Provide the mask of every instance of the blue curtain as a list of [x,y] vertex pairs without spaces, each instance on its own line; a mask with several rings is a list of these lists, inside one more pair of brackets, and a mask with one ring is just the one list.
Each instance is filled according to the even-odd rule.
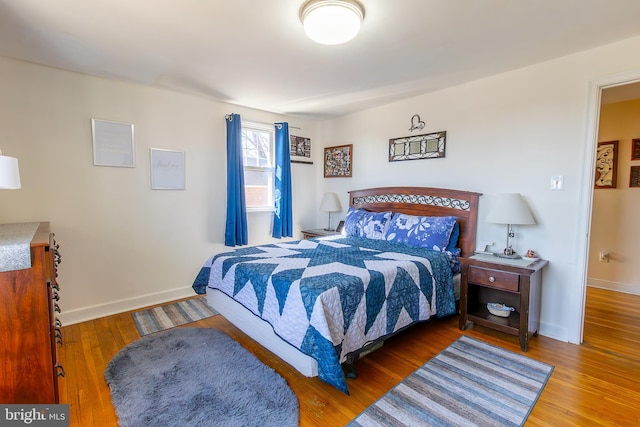
[[292,197],[290,157],[290,145],[289,138],[288,123],[284,122],[280,123],[275,123],[275,180],[274,203],[275,212],[274,217],[272,237],[277,238],[293,236]]
[[227,203],[225,237],[225,246],[248,245],[248,235],[246,213],[246,206],[244,188],[244,174],[242,150],[242,131],[240,115],[236,114],[226,115],[227,149]]

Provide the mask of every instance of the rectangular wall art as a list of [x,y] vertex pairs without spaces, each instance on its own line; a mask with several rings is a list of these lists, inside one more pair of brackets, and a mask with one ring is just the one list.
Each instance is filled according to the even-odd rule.
[[434,158],[444,158],[446,149],[446,131],[432,133],[412,136],[402,137],[389,140],[389,162],[397,161],[421,159]]
[[629,187],[640,187],[640,166],[631,166],[630,171],[630,180]]
[[92,128],[93,150],[94,157],[93,162],[95,166],[131,167],[135,167],[134,134],[133,124],[120,123],[95,119],[91,119]]
[[311,158],[311,142],[310,138],[305,137],[301,137],[293,135],[290,135],[290,156],[302,157]]
[[307,137],[303,137],[292,135],[290,135],[290,159],[291,163],[312,164],[311,157],[311,139]]
[[617,168],[618,146],[618,140],[615,141],[599,142],[597,148],[595,168],[595,188],[599,189],[616,188],[617,180]]
[[324,148],[324,177],[352,177],[352,150],[353,144],[339,146],[327,147]]
[[151,188],[158,190],[185,190],[185,153],[180,151],[150,148],[151,164]]
[[631,160],[640,160],[640,138],[636,138],[638,139],[632,139],[632,153]]

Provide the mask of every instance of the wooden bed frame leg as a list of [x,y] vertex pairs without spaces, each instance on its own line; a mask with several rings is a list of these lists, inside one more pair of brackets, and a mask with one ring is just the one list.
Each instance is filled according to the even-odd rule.
[[357,378],[356,367],[356,363],[358,359],[358,358],[357,354],[356,356],[350,356],[348,361],[349,367],[349,371],[347,374],[347,378],[351,379],[355,379]]

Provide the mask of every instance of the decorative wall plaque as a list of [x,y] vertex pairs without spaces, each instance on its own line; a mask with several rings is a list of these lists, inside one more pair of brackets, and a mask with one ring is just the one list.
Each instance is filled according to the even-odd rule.
[[389,162],[396,161],[435,158],[444,158],[446,145],[446,131],[432,133],[391,139],[389,141]]

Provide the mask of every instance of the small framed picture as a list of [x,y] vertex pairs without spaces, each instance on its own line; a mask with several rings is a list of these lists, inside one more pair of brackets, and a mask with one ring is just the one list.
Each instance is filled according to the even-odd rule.
[[333,177],[352,177],[352,166],[353,156],[352,150],[353,144],[339,146],[327,147],[324,148],[324,178]]
[[595,169],[595,183],[594,187],[597,189],[609,189],[616,188],[617,184],[617,167],[618,145],[618,140],[615,141],[599,142],[597,148]]
[[291,162],[297,163],[314,164],[311,160],[311,139],[307,137],[296,136],[294,135],[290,135],[290,156]]
[[632,149],[631,160],[640,160],[640,138],[635,138],[637,139],[632,139]]
[[630,171],[630,179],[629,186],[630,188],[635,187],[640,187],[640,166],[631,166]]
[[151,148],[150,150],[151,160],[151,188],[158,190],[185,190],[185,153],[181,151]]
[[135,167],[134,134],[134,129],[133,124],[129,124],[95,119],[91,118],[92,129],[93,151],[93,165],[98,166],[125,167]]

